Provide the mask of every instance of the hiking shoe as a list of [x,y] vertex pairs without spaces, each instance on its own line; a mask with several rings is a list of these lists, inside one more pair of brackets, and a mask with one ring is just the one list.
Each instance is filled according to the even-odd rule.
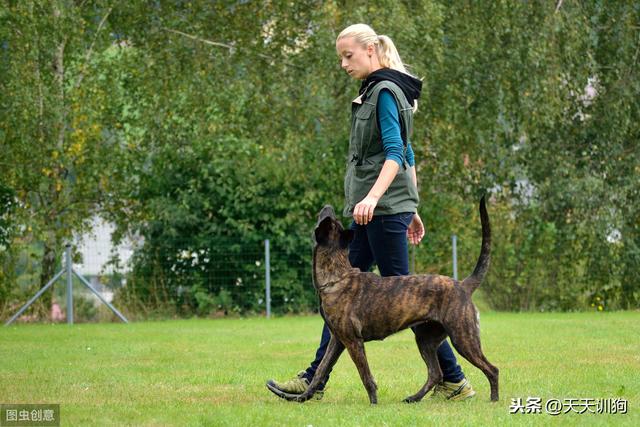
[[[295,378],[285,382],[279,382],[272,380],[267,380],[266,386],[268,389],[279,397],[288,400],[295,400],[300,395],[306,391],[309,385],[308,379],[304,377],[305,371],[300,371]],[[324,390],[317,390],[311,400],[321,400],[324,394]]]
[[445,381],[435,386],[434,391],[431,397],[434,398],[438,398],[446,400],[457,401],[465,400],[471,398],[475,395],[475,392],[466,378],[457,383],[449,382]]

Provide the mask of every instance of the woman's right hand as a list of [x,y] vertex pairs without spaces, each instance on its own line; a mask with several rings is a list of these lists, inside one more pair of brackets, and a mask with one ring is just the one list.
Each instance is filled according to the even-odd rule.
[[368,195],[354,207],[353,216],[355,222],[359,225],[365,225],[372,220],[374,212],[378,202],[378,198],[372,195]]

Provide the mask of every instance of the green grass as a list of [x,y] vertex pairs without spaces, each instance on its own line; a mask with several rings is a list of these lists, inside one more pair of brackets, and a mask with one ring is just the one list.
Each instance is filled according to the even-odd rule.
[[[366,348],[371,368],[378,384],[378,406],[371,407],[355,368],[346,352],[338,362],[323,401],[300,404],[281,401],[263,387],[268,378],[287,379],[310,362],[319,339],[321,320],[317,317],[179,320],[125,324],[21,325],[0,329],[0,403],[60,403],[63,425],[245,425],[250,426],[421,425],[640,425],[640,312],[519,314],[483,313],[481,323],[483,346],[487,358],[500,369],[500,402],[490,403],[488,382],[479,370],[460,360],[478,395],[470,402],[437,402],[427,399],[411,406],[400,402],[406,396],[415,392],[425,380],[426,370],[414,344],[411,332],[405,331],[382,342],[369,343]],[[508,414],[512,397],[555,398],[625,398],[628,402],[628,415],[566,414],[554,417],[547,414]]]

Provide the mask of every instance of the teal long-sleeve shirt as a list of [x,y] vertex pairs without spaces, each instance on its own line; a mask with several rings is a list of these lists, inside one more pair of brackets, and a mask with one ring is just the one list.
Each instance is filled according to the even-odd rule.
[[[377,114],[381,132],[383,147],[387,160],[395,160],[402,168],[403,160],[403,144],[399,119],[399,113],[397,104],[392,94],[389,90],[383,89],[379,94],[377,106]],[[410,143],[408,143],[406,154],[406,158],[407,162],[410,167],[415,165],[414,153]]]

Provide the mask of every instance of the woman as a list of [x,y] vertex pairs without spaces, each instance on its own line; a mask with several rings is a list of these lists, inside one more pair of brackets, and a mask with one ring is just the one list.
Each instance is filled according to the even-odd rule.
[[[407,241],[417,245],[424,236],[423,224],[417,212],[418,196],[414,157],[410,142],[414,115],[423,82],[408,74],[391,39],[386,36],[379,36],[366,24],[357,24],[348,27],[340,33],[336,41],[336,48],[341,61],[341,67],[352,77],[363,81],[358,96],[352,103],[352,120],[347,168],[345,178],[345,215],[354,218],[350,228],[354,231],[354,238],[349,247],[349,258],[351,265],[367,272],[375,262],[382,276],[409,275]],[[437,350],[444,382],[436,387],[434,394],[452,400],[460,400],[472,397],[475,393],[465,378],[447,341]],[[280,397],[291,399],[306,390],[326,350],[330,337],[329,328],[325,325],[315,359],[308,368],[293,379],[285,382],[267,381],[267,388]],[[324,394],[324,383],[314,397],[319,400]]]

